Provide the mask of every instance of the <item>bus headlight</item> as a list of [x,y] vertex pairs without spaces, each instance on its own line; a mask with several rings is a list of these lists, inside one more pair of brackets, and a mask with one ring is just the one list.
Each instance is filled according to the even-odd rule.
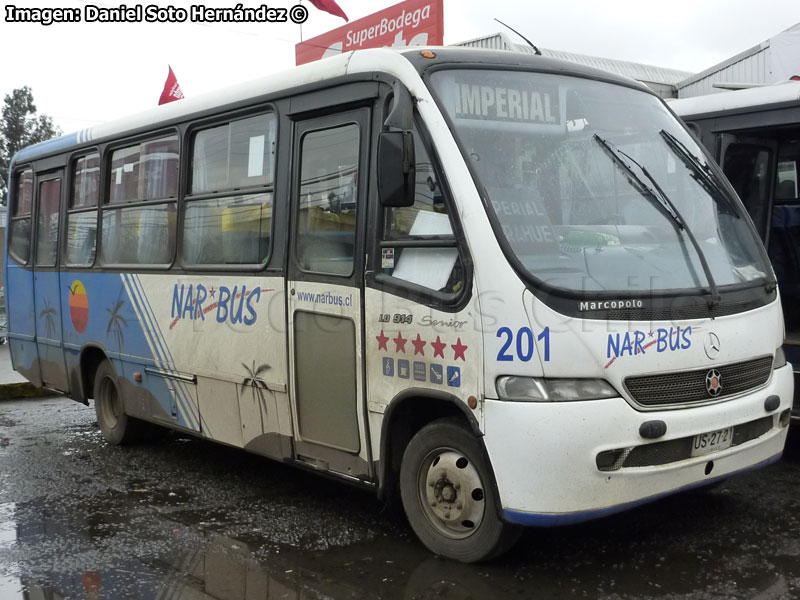
[[773,361],[773,370],[778,369],[786,365],[787,363],[784,351],[782,347],[777,347]]
[[507,401],[531,401],[538,402],[591,400],[618,397],[619,393],[607,382],[601,379],[551,379],[511,376],[499,377],[496,383],[499,399]]

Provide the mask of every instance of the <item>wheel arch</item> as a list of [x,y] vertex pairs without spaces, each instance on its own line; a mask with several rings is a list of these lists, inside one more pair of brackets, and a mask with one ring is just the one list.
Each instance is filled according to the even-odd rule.
[[94,397],[94,382],[96,373],[99,366],[103,361],[108,359],[105,349],[98,345],[94,344],[87,344],[81,351],[79,362],[79,378],[80,388],[78,392],[78,400],[88,405],[88,399]]
[[392,399],[384,412],[381,428],[380,457],[378,468],[378,498],[384,501],[390,499],[396,491],[402,457],[406,446],[413,436],[423,427],[429,423],[442,418],[454,418],[460,420],[478,439],[488,460],[482,440],[483,433],[475,415],[460,398],[448,393],[434,390],[413,388],[403,391]]

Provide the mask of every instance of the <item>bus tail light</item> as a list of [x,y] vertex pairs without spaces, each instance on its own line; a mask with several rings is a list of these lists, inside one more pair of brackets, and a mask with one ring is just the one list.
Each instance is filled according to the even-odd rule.
[[497,379],[497,388],[499,399],[507,401],[531,401],[538,402],[591,400],[618,397],[619,393],[606,381],[599,379],[551,379],[509,376],[504,376]]

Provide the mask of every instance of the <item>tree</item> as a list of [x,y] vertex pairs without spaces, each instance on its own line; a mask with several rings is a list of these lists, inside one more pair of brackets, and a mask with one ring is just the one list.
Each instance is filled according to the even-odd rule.
[[37,115],[32,92],[30,88],[26,86],[14,90],[9,94],[5,96],[0,125],[0,201],[5,204],[7,197],[7,189],[10,163],[15,153],[26,146],[44,141],[60,135],[61,131],[48,115]]

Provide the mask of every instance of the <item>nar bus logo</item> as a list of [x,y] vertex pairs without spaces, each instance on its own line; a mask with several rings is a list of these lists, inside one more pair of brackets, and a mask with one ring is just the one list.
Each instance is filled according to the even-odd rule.
[[678,327],[663,328],[647,331],[636,330],[622,333],[608,333],[606,358],[610,359],[605,368],[610,367],[616,359],[628,356],[645,356],[648,352],[653,353],[675,352],[689,349],[692,345],[692,337],[697,328],[676,326]]
[[170,315],[172,320],[170,327],[172,330],[180,320],[205,321],[207,316],[218,323],[242,324],[246,326],[251,326],[255,324],[258,318],[258,305],[262,297],[262,293],[274,291],[258,287],[250,288],[246,285],[238,285],[228,286],[224,285],[207,287],[202,284],[182,284],[175,283],[173,290]]

